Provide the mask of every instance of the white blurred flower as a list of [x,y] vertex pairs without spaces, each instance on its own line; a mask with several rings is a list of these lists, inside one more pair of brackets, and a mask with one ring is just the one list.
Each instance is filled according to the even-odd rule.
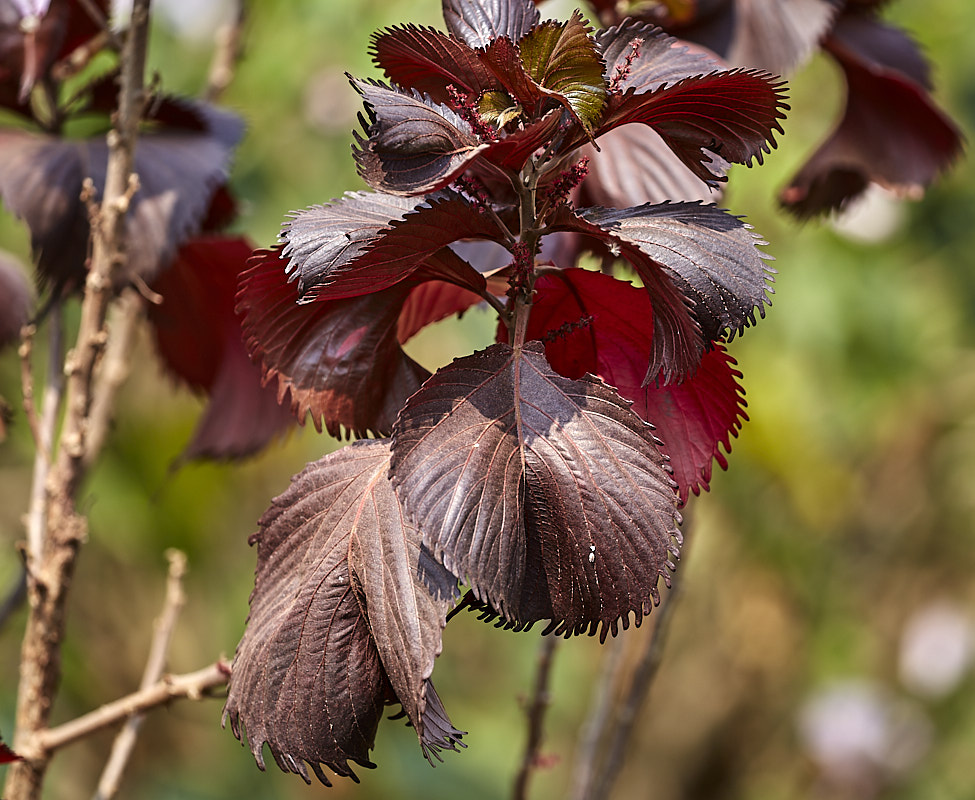
[[975,659],[975,627],[972,617],[956,606],[943,601],[925,606],[909,618],[902,633],[899,656],[899,674],[902,684],[911,691],[928,698],[936,699],[951,693],[971,670]]
[[903,224],[905,216],[902,200],[878,185],[871,183],[861,196],[855,199],[838,215],[832,221],[832,225],[836,231],[847,238],[866,243],[879,243],[893,235]]

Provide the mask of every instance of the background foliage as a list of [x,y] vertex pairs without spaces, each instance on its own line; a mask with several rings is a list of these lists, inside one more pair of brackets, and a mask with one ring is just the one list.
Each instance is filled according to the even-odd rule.
[[[742,214],[767,238],[779,272],[773,308],[760,329],[731,347],[745,375],[750,421],[735,444],[730,472],[715,475],[711,493],[692,503],[693,530],[681,567],[688,572],[665,657],[617,791],[621,798],[794,798],[843,796],[841,787],[824,788],[824,774],[803,732],[811,702],[842,686],[856,699],[889,699],[897,748],[881,797],[936,800],[969,796],[975,783],[975,676],[970,672],[946,693],[932,696],[904,675],[901,645],[912,617],[933,603],[948,604],[975,626],[975,294],[972,165],[964,161],[919,204],[879,204],[842,223],[798,226],[775,209],[774,196],[830,125],[842,100],[832,65],[819,58],[791,81],[791,111],[780,145],[760,170],[733,169],[727,206]],[[189,554],[188,602],[171,655],[170,668],[187,672],[234,648],[243,628],[256,554],[245,541],[268,502],[304,464],[337,444],[306,429],[244,465],[193,464],[169,470],[193,428],[200,403],[163,376],[152,358],[136,358],[133,377],[123,392],[115,434],[91,482],[91,537],[81,558],[69,621],[65,676],[55,723],[135,688],[163,591],[166,547],[179,547]],[[232,735],[219,730],[220,702],[180,704],[152,713],[122,791],[139,798],[447,797],[494,798],[507,795],[524,734],[519,701],[529,690],[538,635],[510,636],[461,615],[447,629],[436,681],[458,727],[472,729],[467,752],[448,755],[435,772],[416,756],[415,734],[395,723],[381,726],[374,758],[381,768],[327,791],[272,769],[263,777]],[[359,100],[341,73],[373,75],[365,48],[371,31],[404,20],[439,25],[439,4],[431,0],[334,2],[251,3],[244,60],[224,100],[250,123],[231,181],[246,206],[237,227],[263,246],[273,243],[283,214],[361,187],[348,148]],[[975,7],[964,0],[900,1],[887,14],[919,37],[936,67],[937,97],[967,132],[975,127],[975,54],[962,32],[975,28]],[[562,797],[604,650],[592,639],[575,639],[560,646],[545,752],[553,757],[534,785],[536,797]],[[15,581],[14,542],[21,537],[33,453],[28,431],[20,414],[0,453],[0,587]],[[202,27],[167,25],[164,8],[193,5],[161,2],[149,60],[169,90],[195,93],[208,69],[210,37]],[[494,317],[476,311],[418,336],[406,349],[428,368],[491,341]],[[50,774],[49,796],[71,796],[96,780],[109,744],[107,735],[76,746],[58,757]],[[12,731],[21,614],[0,631],[0,731]],[[27,233],[6,215],[0,222],[0,246],[26,259]],[[0,395],[17,400],[17,357],[8,351],[0,361]],[[624,666],[650,630],[625,633]],[[859,774],[847,797],[868,797],[873,779]]]

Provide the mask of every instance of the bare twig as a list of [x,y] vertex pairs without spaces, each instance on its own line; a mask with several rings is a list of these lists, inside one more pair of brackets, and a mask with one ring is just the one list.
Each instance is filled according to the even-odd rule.
[[[40,416],[35,415],[31,425],[35,441],[35,454],[30,501],[27,520],[27,570],[33,569],[33,565],[40,563],[45,542],[48,510],[48,476],[51,465],[55,428],[60,415],[64,392],[64,376],[62,368],[63,335],[62,330],[62,309],[59,301],[51,308],[47,374]],[[26,408],[33,408],[32,395],[31,350],[32,332],[26,330],[21,348],[22,380]]]
[[27,759],[49,758],[50,754],[66,746],[119,723],[134,715],[143,713],[177,699],[199,700],[205,698],[215,689],[227,684],[230,674],[230,665],[222,660],[193,673],[166,676],[150,686],[105,705],[98,709],[54,728],[45,730],[38,735],[31,750],[21,754]]
[[216,102],[233,80],[237,63],[241,57],[242,45],[242,31],[246,17],[245,5],[242,0],[237,0],[233,19],[218,29],[215,39],[215,49],[208,76],[204,97],[209,102]]
[[[182,582],[186,569],[186,555],[179,551],[171,550],[167,552],[169,567],[166,594],[162,612],[156,622],[154,635],[139,690],[147,690],[162,678],[169,646],[178,616],[185,602]],[[130,717],[115,738],[110,756],[103,771],[93,800],[107,800],[116,794],[121,778],[135,745],[144,716],[143,712]]]
[[124,220],[138,183],[132,172],[140,115],[144,105],[143,92],[150,0],[135,0],[121,60],[119,102],[113,130],[108,135],[108,158],[102,204],[92,226],[92,253],[75,346],[65,359],[67,386],[64,420],[55,462],[47,480],[47,531],[40,554],[30,554],[38,563],[28,562],[28,595],[30,611],[22,645],[14,746],[34,755],[10,766],[4,793],[5,800],[39,800],[50,748],[37,746],[37,740],[45,735],[60,677],[60,653],[64,630],[66,605],[77,553],[87,533],[86,520],[76,510],[76,496],[91,459],[87,438],[95,368],[108,338],[104,323],[112,291],[114,276],[125,260]]
[[33,323],[25,326],[21,329],[21,343],[18,352],[20,358],[21,374],[21,389],[25,414],[36,448],[40,451],[41,447],[40,424],[34,394],[34,386],[32,366],[33,340],[36,333],[36,327]]
[[111,323],[112,336],[109,341],[99,370],[98,385],[94,393],[88,424],[85,466],[90,467],[94,459],[102,450],[110,431],[117,393],[129,375],[131,354],[136,342],[136,331],[144,309],[144,301],[139,292],[130,287],[124,290],[114,308]]
[[554,656],[559,639],[553,634],[542,638],[538,657],[535,680],[532,696],[526,711],[528,726],[528,733],[522,761],[514,783],[512,795],[513,800],[523,800],[527,798],[528,785],[532,774],[538,763],[543,734],[545,714],[550,702],[549,683]]

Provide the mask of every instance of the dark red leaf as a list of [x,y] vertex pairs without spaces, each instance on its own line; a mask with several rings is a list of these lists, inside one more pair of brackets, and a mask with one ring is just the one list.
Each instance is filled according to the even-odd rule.
[[659,387],[642,384],[654,329],[651,303],[647,292],[602,273],[571,268],[541,275],[537,281],[527,336],[545,341],[546,358],[555,370],[572,380],[591,372],[616,388],[640,417],[654,425],[664,451],[670,458],[682,505],[692,492],[708,487],[714,458],[723,467],[728,466],[719,444],[730,452],[730,435],[736,435],[745,416],[742,394],[732,360],[718,343],[705,353],[695,374],[680,383]]
[[0,764],[9,763],[21,760],[21,756],[18,755],[12,750],[0,739]]
[[397,339],[403,344],[428,325],[453,315],[462,313],[472,306],[484,301],[481,295],[453,284],[440,281],[429,281],[419,285],[410,292],[399,316],[397,330]]
[[28,322],[33,304],[31,291],[27,278],[18,266],[0,253],[0,350],[20,339],[20,329]]
[[446,25],[450,33],[473,48],[482,48],[487,46],[494,40],[504,36],[513,41],[517,41],[539,22],[539,13],[531,0],[443,0],[443,12]]
[[366,104],[368,119],[360,118],[366,137],[356,134],[354,153],[360,174],[368,184],[379,191],[401,195],[423,195],[444,187],[460,175],[487,145],[481,144],[469,125],[448,107],[415,94],[400,92],[380,84],[351,79],[354,87],[360,92]]
[[[656,379],[661,368],[664,381],[690,374],[696,369],[706,342],[721,338],[726,332],[733,336],[754,321],[756,311],[764,317],[772,272],[756,245],[764,243],[739,219],[719,209],[697,203],[667,203],[620,210],[593,208],[561,213],[557,227],[599,237],[610,244],[618,243],[621,254],[633,264],[650,292],[656,324],[664,341],[673,343],[662,350],[655,347],[647,380]],[[670,295],[674,291],[693,302],[693,315],[704,335],[690,338],[686,320]]]
[[246,239],[215,237],[193,239],[182,246],[172,264],[152,286],[163,298],[163,303],[149,306],[149,318],[153,325],[158,349],[167,368],[193,388],[209,394],[208,405],[182,458],[240,458],[260,450],[275,436],[294,423],[290,410],[278,404],[275,388],[262,386],[261,369],[250,362],[242,340],[241,324],[234,311],[237,280],[252,252],[252,246]]
[[[397,213],[391,195],[357,194],[332,206],[320,207],[299,213],[282,233],[287,243],[283,253],[290,258],[288,272],[299,276],[298,288],[302,301],[313,299],[337,299],[380,291],[405,279],[426,263],[428,272],[441,272],[438,276],[458,283],[474,291],[483,291],[485,285],[483,276],[450,251],[441,252],[448,245],[462,238],[504,241],[504,233],[493,218],[456,193],[446,192],[429,197],[411,209]],[[379,217],[390,211],[394,212],[380,224]]]
[[296,285],[288,282],[279,248],[257,252],[239,281],[238,311],[242,316],[248,351],[262,366],[265,381],[277,380],[279,401],[290,391],[292,412],[302,422],[308,412],[318,430],[324,425],[332,436],[339,436],[344,428],[358,436],[388,433],[402,404],[430,374],[402,351],[397,336],[397,321],[402,307],[417,281],[406,280],[380,292],[339,300],[322,300],[298,305]]
[[936,106],[926,90],[927,70],[915,44],[904,34],[865,17],[843,18],[828,42],[828,49],[843,69],[848,85],[847,105],[839,126],[810,158],[780,195],[783,205],[802,219],[839,208],[862,192],[871,181],[904,196],[918,196],[962,151],[961,135],[952,120]]
[[486,90],[499,88],[500,84],[494,73],[483,61],[478,52],[463,42],[432,29],[410,25],[389,29],[374,36],[372,48],[374,61],[390,80],[399,86],[423,93],[438,103],[447,103],[449,96],[446,87],[452,85],[474,97]]
[[[238,117],[211,107],[197,105],[194,112],[208,124],[207,132],[193,132],[178,128],[159,127],[140,136],[134,167],[140,178],[140,188],[133,199],[127,222],[129,238],[139,246],[129,247],[127,273],[148,282],[172,259],[179,244],[201,229],[215,191],[224,184],[232,150],[243,130]],[[0,195],[8,208],[28,225],[41,280],[68,292],[84,280],[89,231],[87,209],[80,199],[83,178],[91,177],[97,192],[103,190],[108,149],[104,138],[73,141],[15,130],[1,130],[0,135]]]
[[387,478],[389,447],[384,441],[353,444],[308,466],[265,513],[251,542],[258,544],[258,561],[248,624],[237,650],[225,713],[236,736],[246,736],[258,765],[263,768],[262,748],[266,741],[279,767],[309,780],[306,765],[328,786],[322,764],[341,776],[356,777],[347,761],[370,767],[369,755],[384,705],[401,701],[427,753],[456,746],[460,733],[451,726],[429,681],[448,607],[455,596],[456,584],[435,562],[422,556],[418,532],[405,521]]
[[611,388],[590,376],[574,382],[559,375],[546,363],[540,343],[531,343],[521,350],[500,343],[439,370],[406,404],[394,427],[391,473],[394,485],[423,532],[425,543],[453,574],[470,583],[474,592],[517,627],[550,618],[549,629],[567,635],[584,632],[615,633],[620,622],[626,627],[632,611],[638,624],[656,600],[656,583],[677,552],[676,498],[652,431]]

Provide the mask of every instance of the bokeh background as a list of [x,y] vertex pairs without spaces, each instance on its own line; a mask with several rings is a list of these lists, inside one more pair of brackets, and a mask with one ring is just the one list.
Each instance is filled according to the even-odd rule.
[[[729,472],[716,474],[709,494],[691,503],[682,591],[659,674],[643,711],[614,797],[658,800],[848,798],[947,800],[975,797],[975,269],[975,208],[971,163],[962,161],[921,202],[899,203],[878,196],[838,220],[798,225],[777,210],[774,195],[830,127],[843,101],[833,64],[819,57],[791,81],[791,112],[779,147],[760,169],[735,168],[723,205],[746,217],[767,240],[779,272],[769,317],[732,345],[747,391],[749,421],[734,445]],[[170,656],[171,671],[191,671],[233,651],[243,629],[256,554],[245,543],[265,507],[303,465],[340,444],[308,428],[245,463],[171,465],[190,435],[203,403],[160,372],[145,335],[122,396],[114,435],[85,492],[91,531],[77,570],[56,721],[66,720],[136,688],[164,588],[167,547],[189,555],[188,599]],[[147,800],[330,797],[481,800],[508,796],[526,738],[522,702],[530,690],[540,636],[500,632],[468,615],[451,622],[435,675],[440,695],[470,747],[433,770],[422,760],[413,731],[398,722],[383,722],[373,756],[380,768],[326,790],[270,767],[264,775],[220,721],[222,702],[177,703],[148,717],[120,796]],[[360,0],[337,2],[259,0],[250,4],[243,59],[224,100],[250,123],[231,181],[244,206],[237,227],[261,246],[273,243],[286,213],[362,187],[349,154],[358,101],[342,74],[374,75],[366,50],[370,31],[402,22],[441,25],[437,0]],[[916,34],[935,66],[938,99],[967,132],[975,122],[975,6],[966,0],[899,0],[887,17]],[[559,644],[543,760],[532,787],[536,798],[565,798],[577,760],[576,747],[609,646],[583,638]],[[215,28],[229,11],[220,1],[158,0],[150,60],[167,89],[194,95],[204,85]],[[15,582],[33,451],[19,409],[11,436],[0,448],[0,592]],[[475,311],[419,336],[407,349],[429,368],[490,342],[494,325],[487,313]],[[50,772],[47,797],[89,797],[111,745],[109,733],[62,752]],[[11,736],[23,611],[0,629],[0,731]],[[27,261],[27,233],[5,214],[0,223],[0,247]],[[19,407],[17,355],[0,353],[0,394]],[[652,632],[653,614],[643,628],[622,635],[624,673]]]

